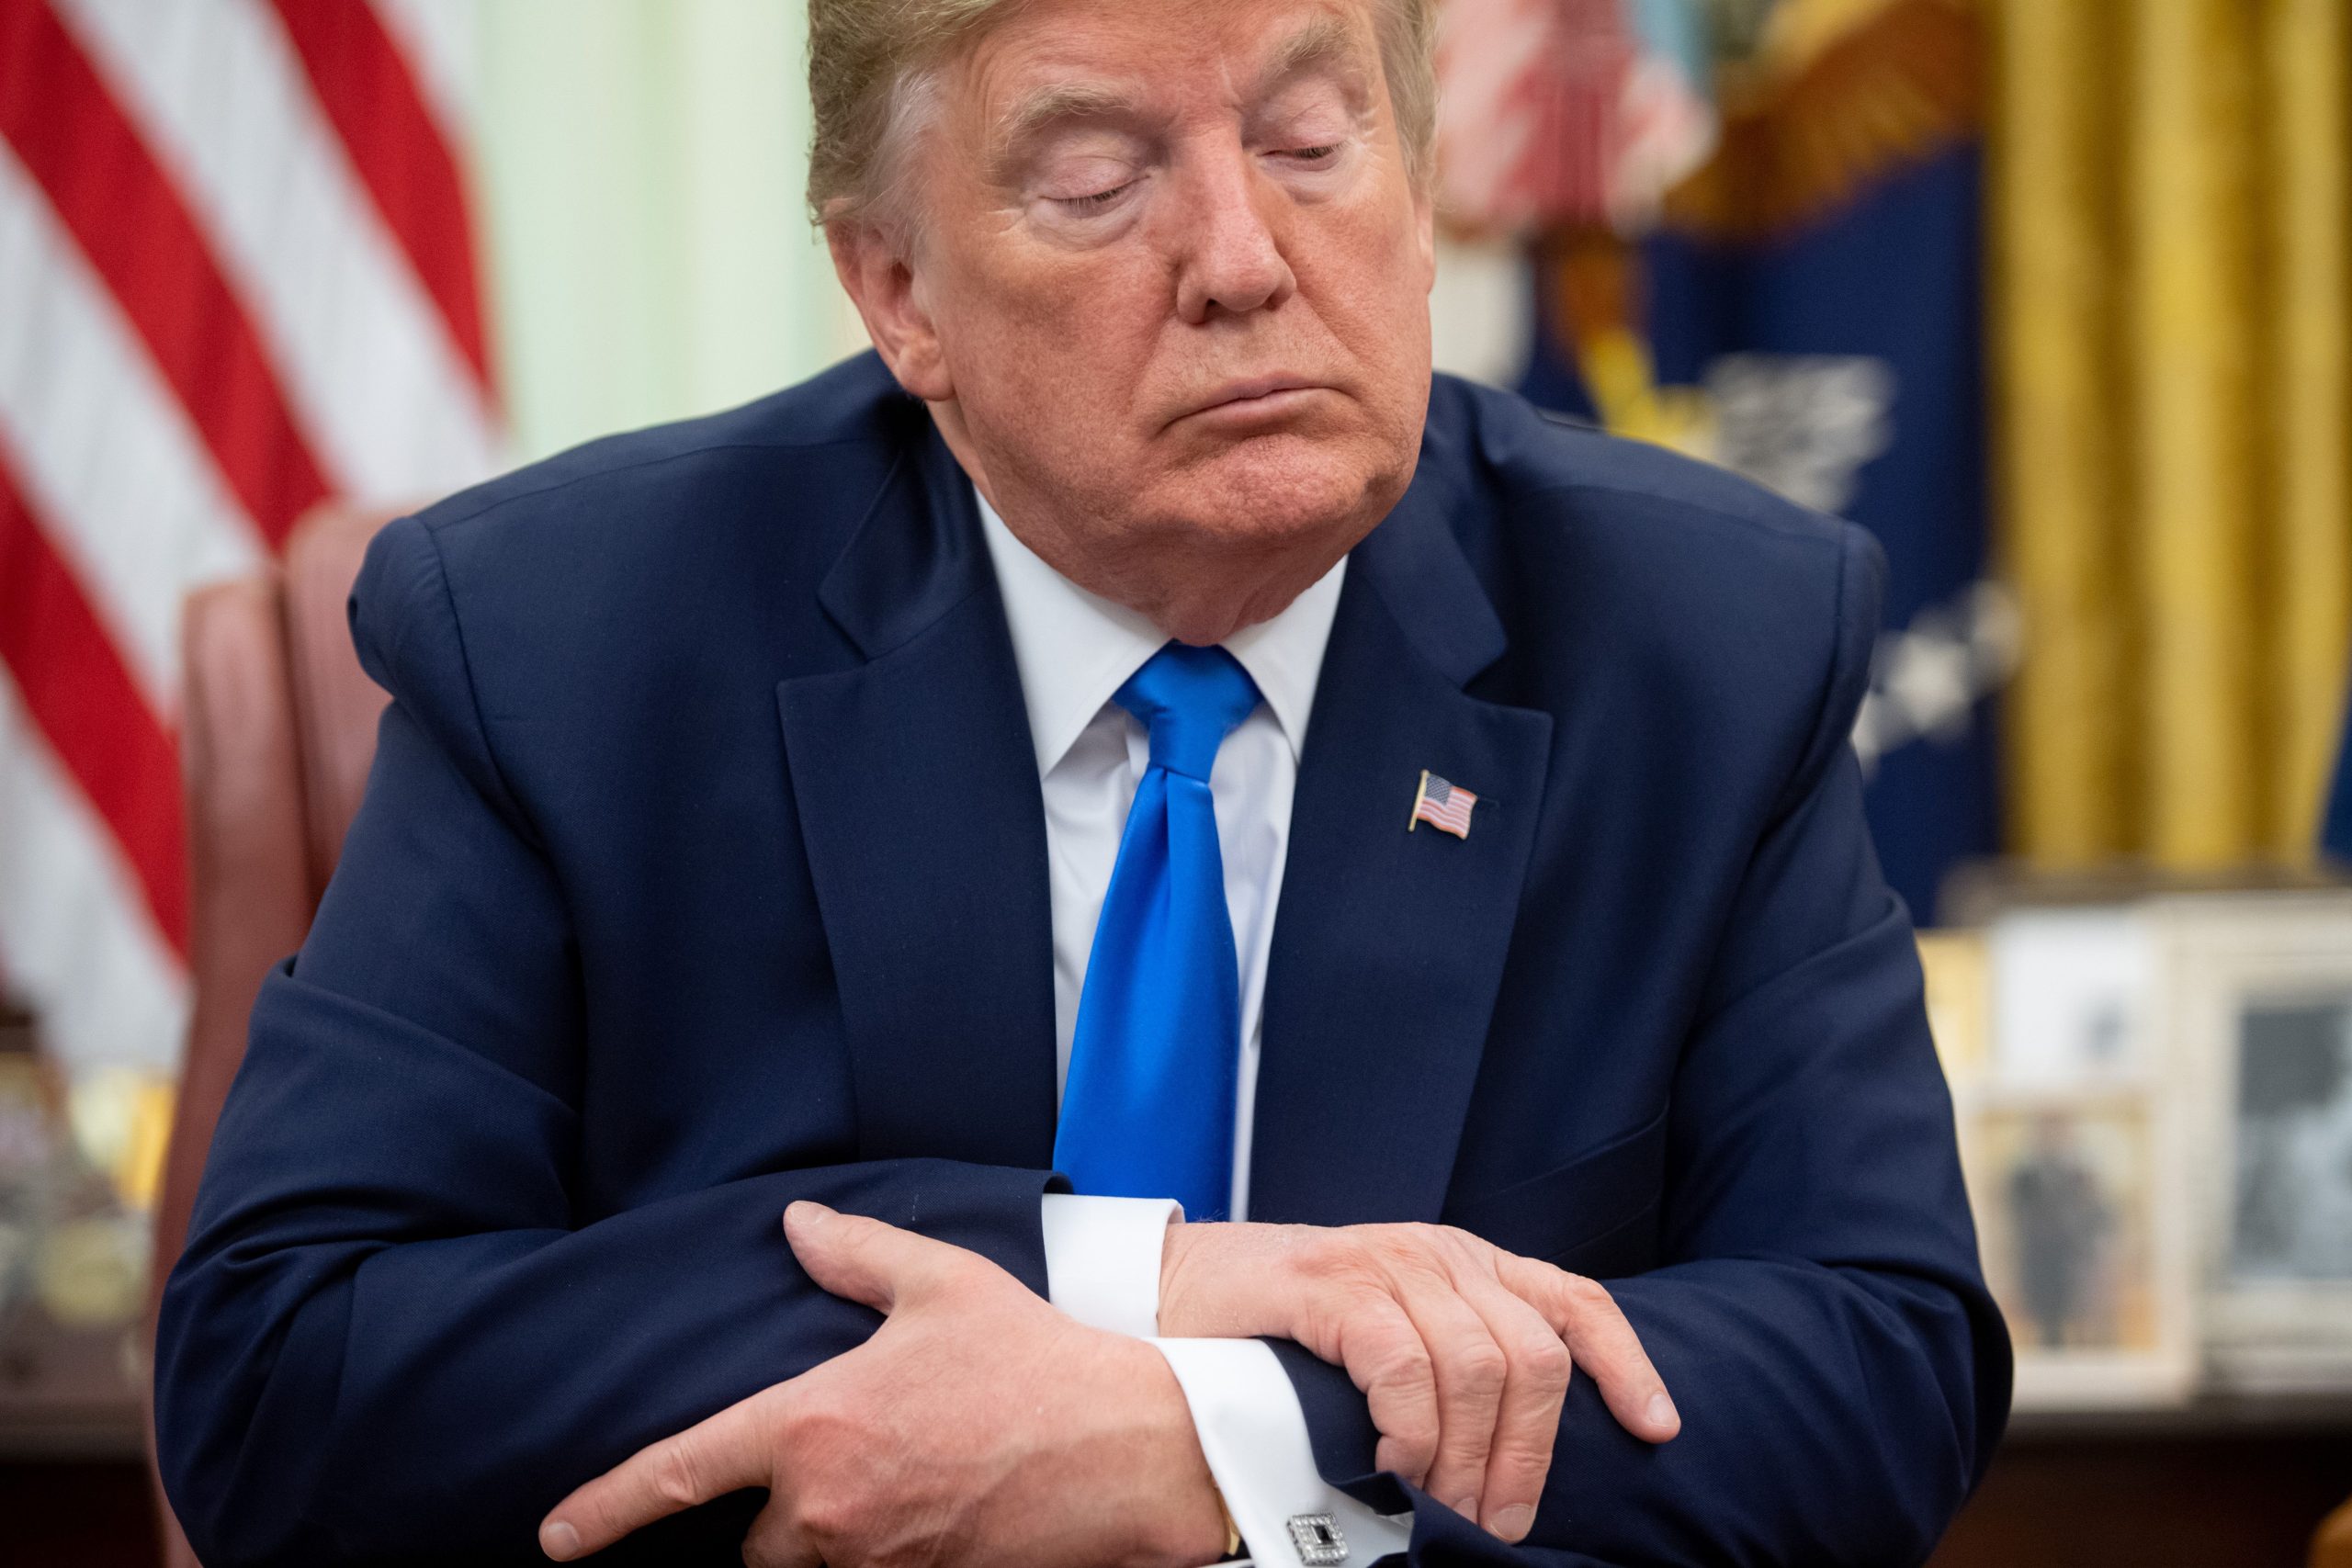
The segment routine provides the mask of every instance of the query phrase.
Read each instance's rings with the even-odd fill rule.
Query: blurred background
[[[2352,1483],[2352,902],[2322,844],[2352,853],[2352,799],[2330,820],[2352,634],[2352,0],[1442,0],[1438,363],[1617,432],[1688,450],[1874,531],[1891,564],[1888,618],[1856,740],[1884,866],[1923,924],[1932,1016],[1951,1077],[1986,1258],[2022,1352],[2015,1435],[1939,1562],[2297,1564]],[[342,637],[340,599],[368,531],[393,513],[595,434],[744,401],[865,346],[800,202],[808,130],[801,6],[790,0],[0,0],[0,1560],[84,1563],[164,1560],[143,1458],[145,1322],[159,1230],[168,1257],[260,970],[297,944],[366,765],[374,704]]]

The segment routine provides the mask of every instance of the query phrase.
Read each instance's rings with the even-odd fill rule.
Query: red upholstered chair
[[[374,749],[377,718],[389,698],[364,675],[351,644],[345,605],[368,543],[386,516],[327,508],[307,517],[289,538],[282,568],[263,578],[212,586],[190,596],[183,626],[185,692],[182,750],[191,858],[193,1009],[169,1153],[158,1203],[149,1313],[150,1343],[163,1280],[183,1247],[198,1177],[225,1095],[243,1055],[247,1017],[266,972],[300,945],[357,806]],[[196,1561],[157,1486],[158,1504],[170,1568],[195,1568]]]
[[[2310,1568],[2352,1568],[2352,1499],[2348,1499],[2324,1520],[2313,1539],[2309,1561]]]

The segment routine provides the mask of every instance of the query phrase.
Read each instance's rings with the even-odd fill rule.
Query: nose
[[[1295,290],[1295,280],[1285,257],[1277,227],[1286,197],[1256,165],[1250,152],[1237,142],[1194,158],[1184,182],[1188,199],[1177,204],[1178,310],[1187,324],[1203,324],[1221,314],[1241,315],[1278,306]]]

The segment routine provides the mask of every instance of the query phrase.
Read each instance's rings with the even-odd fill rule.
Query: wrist
[[[1293,1319],[1301,1287],[1294,1272],[1305,1238],[1314,1234],[1311,1227],[1246,1222],[1185,1222],[1171,1225],[1163,1243],[1158,1318],[1159,1334],[1166,1337],[1246,1338],[1265,1335],[1295,1338]]]
[[[1136,1406],[1147,1425],[1146,1443],[1152,1457],[1144,1475],[1148,1502],[1134,1516],[1147,1523],[1142,1555],[1146,1562],[1186,1568],[1214,1562],[1227,1554],[1233,1534],[1226,1506],[1210,1470],[1182,1385],[1159,1351],[1147,1341],[1123,1338],[1116,1353],[1134,1361],[1134,1378],[1142,1394]]]
[[[1171,1220],[1165,1229],[1162,1245],[1158,1287],[1159,1332],[1174,1335],[1180,1331],[1171,1326],[1170,1306],[1180,1303],[1185,1263],[1203,1226],[1180,1217]]]

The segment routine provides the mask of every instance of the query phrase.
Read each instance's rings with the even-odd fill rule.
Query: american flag
[[[175,1061],[187,1005],[188,914],[176,746],[180,605],[197,585],[265,571],[300,516],[330,498],[374,508],[415,502],[492,472],[502,444],[467,195],[469,0],[0,0],[0,984],[33,1007],[48,1045],[72,1067],[110,1064],[167,1071]]]
[[[1440,207],[1453,220],[1474,228],[1521,232],[1561,225],[1637,227],[1645,221],[1666,189],[1702,164],[1715,142],[1714,110],[1679,61],[1656,48],[1639,25],[1658,10],[1679,11],[1694,0],[1656,0],[1648,6],[1627,0],[1445,0],[1438,20]]]
[[[1479,797],[1473,792],[1452,784],[1444,779],[1424,770],[1408,831],[1423,821],[1466,840],[1472,811]]]

